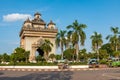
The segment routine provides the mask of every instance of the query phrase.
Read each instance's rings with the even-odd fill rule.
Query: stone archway
[[[51,42],[54,46],[52,48],[52,52],[51,50],[50,54],[53,53],[55,54],[56,50],[56,45],[55,43],[56,35],[58,31],[57,27],[56,29],[56,24],[51,21],[50,22],[46,24],[42,18],[40,12],[39,14],[38,12],[34,14],[34,19],[30,20],[29,18],[26,20],[25,20],[21,29],[20,33],[19,37],[20,35],[20,47],[26,50],[26,51],[30,51],[29,61],[32,62],[36,62],[35,55],[37,54],[35,54],[37,49],[39,48],[42,43],[42,38],[44,43],[44,39],[47,39],[51,41]]]
[[[44,41],[42,37],[39,38],[39,39],[32,44],[32,47],[31,52],[29,57],[29,61],[34,63],[35,61],[36,63],[36,57],[35,59],[36,55],[36,52],[40,46],[44,43]]]

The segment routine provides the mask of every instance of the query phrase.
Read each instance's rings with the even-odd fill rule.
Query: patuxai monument
[[[34,14],[34,18],[35,19],[31,20],[29,18],[25,21],[24,22],[22,28],[20,32],[20,47],[26,50],[26,51],[30,51],[29,61],[31,62],[35,62],[36,51],[41,55],[43,56],[44,53],[43,50],[42,50],[39,48],[41,44],[42,45],[43,44],[45,39],[51,40],[49,41],[53,44],[52,51],[51,50],[50,54],[55,54],[56,49],[55,42],[56,35],[58,31],[56,27],[55,23],[52,22],[52,20],[47,24],[48,23],[44,22],[45,21],[41,19],[41,14],[38,12]]]

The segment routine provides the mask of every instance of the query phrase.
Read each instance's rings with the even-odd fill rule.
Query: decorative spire
[[[26,21],[29,22],[30,22],[29,16]]]
[[[41,16],[42,15],[38,12],[37,11],[34,15],[34,16],[39,15]]]
[[[29,16],[24,23],[29,22],[31,22],[29,18]]]
[[[52,24],[50,25],[57,25],[54,23],[53,22],[51,19],[50,22],[49,21],[48,25]]]

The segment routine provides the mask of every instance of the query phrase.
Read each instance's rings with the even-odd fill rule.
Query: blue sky
[[[11,54],[14,48],[19,47],[20,38],[19,37],[19,33],[25,18],[25,17],[20,18],[22,17],[19,15],[25,15],[33,17],[35,12],[40,12],[42,15],[42,19],[46,22],[48,23],[51,19],[52,20],[55,22],[58,29],[66,29],[66,26],[73,23],[75,21],[73,20],[78,20],[79,23],[82,23],[87,25],[88,26],[85,30],[87,37],[86,41],[85,42],[85,46],[83,47],[87,48],[88,51],[91,51],[91,42],[90,37],[93,33],[95,31],[102,34],[103,36],[104,43],[106,43],[105,37],[109,34],[111,34],[110,28],[111,26],[120,27],[120,0],[0,0],[0,52],[1,54],[6,52],[7,53]],[[18,16],[15,20],[13,16],[15,16],[14,14],[18,14]],[[56,52],[59,53],[59,52],[60,51]],[[12,16],[10,16],[11,14]]]

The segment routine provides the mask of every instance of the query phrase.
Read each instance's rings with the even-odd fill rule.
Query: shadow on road
[[[3,75],[5,73],[1,72],[0,71],[0,75]]]
[[[27,75],[19,77],[0,77],[0,80],[71,80],[72,78],[72,76],[73,72],[69,71],[62,71],[58,72],[41,72],[31,73]]]

